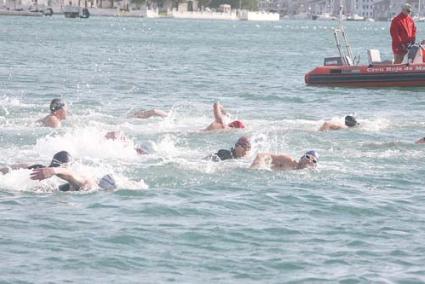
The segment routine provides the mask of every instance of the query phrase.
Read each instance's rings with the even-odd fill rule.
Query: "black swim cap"
[[[359,125],[359,124],[356,119],[352,116],[349,116],[349,115],[345,117],[345,125],[349,127],[353,127],[357,125]]]
[[[53,112],[54,112],[61,109],[65,106],[65,102],[64,102],[60,99],[53,99],[50,104],[50,111]]]
[[[60,151],[54,155],[50,164],[50,167],[59,167],[63,165],[63,164],[70,163],[72,160],[72,156],[66,151]]]

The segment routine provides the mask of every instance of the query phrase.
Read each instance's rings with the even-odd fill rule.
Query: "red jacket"
[[[405,54],[407,51],[407,47],[410,43],[414,43],[416,38],[416,27],[415,23],[411,17],[411,16],[401,13],[393,19],[391,23],[390,33],[392,38],[392,47],[394,54]]]

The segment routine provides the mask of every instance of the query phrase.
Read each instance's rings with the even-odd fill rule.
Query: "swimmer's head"
[[[242,138],[241,136],[235,144],[235,147],[240,146],[244,148],[249,151],[251,148],[251,144],[249,138],[248,138],[244,136],[242,136]]]
[[[316,151],[312,150],[311,150],[309,151],[308,151],[300,158],[299,163],[299,168],[314,167],[316,167],[319,159],[319,155]]]
[[[345,125],[348,127],[354,127],[358,125],[359,125],[359,124],[355,118],[355,117],[349,115],[345,117]]]
[[[49,167],[63,167],[72,162],[72,156],[66,151],[59,151],[61,152],[57,152],[53,157]]]
[[[99,187],[104,190],[113,190],[117,188],[116,182],[112,175],[108,174],[107,174],[100,179],[98,183]]]
[[[234,128],[245,128],[245,126],[243,122],[239,120],[236,120],[228,124],[229,127]]]
[[[244,136],[242,138],[241,136],[235,144],[234,150],[235,152],[235,156],[238,158],[245,156],[251,149],[251,144],[248,138]]]
[[[314,150],[310,150],[306,152],[305,155],[306,156],[308,155],[314,157],[317,161],[319,160],[319,156],[318,152],[317,152]]]
[[[50,104],[50,109],[51,113],[61,119],[65,119],[68,113],[68,109],[66,103],[61,99],[55,98],[57,99],[53,99]]]
[[[61,109],[66,105],[64,101],[61,99],[55,98],[57,99],[53,99],[50,104],[50,111],[53,112],[54,112]]]

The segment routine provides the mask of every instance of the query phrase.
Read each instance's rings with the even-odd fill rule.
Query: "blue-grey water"
[[[29,170],[17,170],[0,177],[0,283],[156,283],[160,282],[281,283],[331,282],[352,283],[425,283],[425,192],[424,185],[425,147],[413,142],[425,135],[424,88],[360,89],[306,87],[303,74],[323,63],[323,56],[336,56],[332,32],[335,22],[287,21],[265,23],[93,17],[87,20],[66,19],[56,16],[50,18],[0,17],[0,164],[31,163],[48,163],[55,152],[67,149],[77,161],[71,166],[77,171],[97,177],[112,172],[120,185],[114,192],[95,191],[76,193],[57,192],[58,178],[37,182],[29,180]],[[367,48],[378,48],[386,60],[391,57],[389,23],[362,23],[346,23],[354,53],[365,63]],[[321,153],[317,170],[282,172],[248,169],[257,152],[287,153],[297,159],[309,148]],[[206,133],[201,131],[213,120],[212,105],[218,99],[233,117],[245,121],[247,129],[227,132]],[[61,129],[54,130],[38,126],[35,121],[47,114],[50,99],[61,96],[69,103],[72,114]],[[241,135],[251,136],[252,153],[244,159],[215,163],[202,158],[222,148],[230,148]],[[355,114],[361,123],[358,129],[323,133],[316,131],[325,120],[341,121],[346,114]],[[103,135],[110,130],[121,130],[135,143],[146,148],[150,154],[140,156],[128,145],[103,139]],[[127,117],[133,110],[156,108],[171,112],[168,118],[140,120]],[[424,37],[425,24],[420,23],[418,39]]]

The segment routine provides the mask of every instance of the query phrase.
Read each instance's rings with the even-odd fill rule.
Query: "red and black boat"
[[[425,86],[425,64],[402,64],[398,65],[388,64],[384,64],[380,65],[364,65],[352,66],[348,65],[332,66],[324,66],[316,68],[305,75],[305,81],[307,85],[326,86],[359,87],[410,87]]]
[[[338,51],[339,51],[340,57],[333,57],[325,58],[324,62],[324,66],[317,67],[305,75],[305,81],[306,85],[319,86],[363,87],[410,87],[425,86],[425,65],[423,55],[424,48],[420,43],[409,47],[408,58],[408,63],[404,64],[394,64],[390,61],[381,61],[379,51],[375,49],[368,50],[369,65],[359,65],[355,58],[353,59],[352,52],[343,28],[340,22],[340,27],[334,30],[334,34]],[[340,46],[342,42],[345,46]]]

